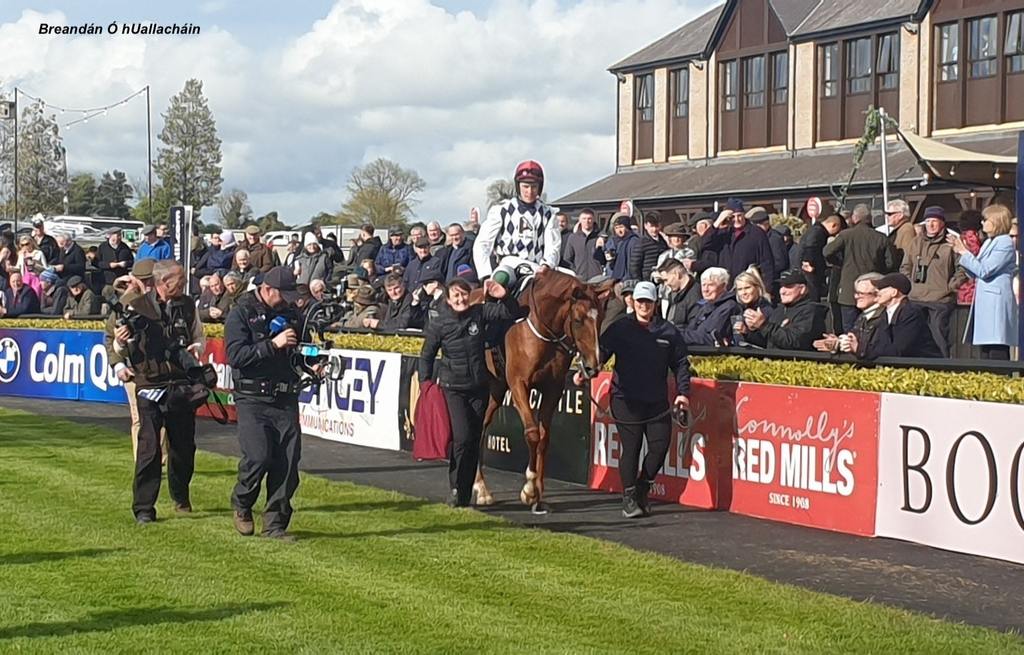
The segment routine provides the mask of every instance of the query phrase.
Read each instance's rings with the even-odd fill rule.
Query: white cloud
[[[470,206],[482,204],[488,181],[509,176],[516,162],[527,157],[542,161],[548,172],[548,197],[555,198],[610,172],[614,167],[615,82],[607,66],[706,9],[694,0],[584,0],[568,7],[554,0],[498,0],[488,8],[452,14],[423,0],[339,0],[322,19],[311,22],[308,31],[279,46],[240,43],[225,20],[196,37],[38,36],[38,23],[66,24],[64,14],[25,11],[17,22],[0,25],[0,68],[6,88],[16,84],[55,103],[92,106],[116,100],[147,84],[152,86],[154,153],[168,99],[191,77],[201,78],[223,141],[225,188],[245,188],[258,215],[277,208],[284,219],[299,222],[321,210],[336,210],[343,200],[345,179],[353,166],[385,155],[417,170],[428,183],[418,214],[447,220],[464,218]],[[65,134],[71,168],[98,171],[119,167],[135,177],[145,176],[145,105],[139,99]],[[212,0],[198,6],[205,13],[220,11],[223,3]]]

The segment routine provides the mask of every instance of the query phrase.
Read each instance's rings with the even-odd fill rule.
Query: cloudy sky
[[[471,206],[483,204],[487,182],[510,175],[517,160],[534,157],[546,165],[548,195],[554,199],[614,170],[615,81],[607,67],[714,5],[710,0],[301,0],[297,2],[205,0],[170,3],[149,1],[42,0],[32,5],[0,2],[0,89],[19,87],[58,106],[89,107],[110,104],[148,84],[152,86],[154,149],[168,100],[191,77],[201,78],[223,142],[224,189],[245,189],[257,215],[276,209],[286,223],[302,223],[321,210],[336,211],[345,199],[344,185],[351,168],[383,155],[418,171],[428,184],[416,214],[423,219],[463,220]],[[145,103],[141,98],[64,132],[71,172],[121,169],[137,180],[146,174]],[[200,36],[39,36],[39,24],[108,24],[112,21],[192,22],[202,27]]]

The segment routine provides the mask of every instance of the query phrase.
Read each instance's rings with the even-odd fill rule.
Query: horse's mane
[[[542,275],[538,275],[534,278],[534,282],[523,295],[522,301],[528,300],[527,295],[532,294],[536,302],[542,302],[548,300],[565,302],[569,300],[572,292],[582,285],[579,279],[571,275],[555,270],[550,270]]]

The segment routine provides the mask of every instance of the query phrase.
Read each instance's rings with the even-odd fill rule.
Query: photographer
[[[225,338],[229,363],[235,370],[235,394],[241,455],[237,484],[232,494],[235,528],[242,536],[251,536],[254,532],[252,509],[259,495],[262,482],[266,476],[267,498],[263,519],[263,536],[288,541],[295,539],[286,532],[292,513],[290,501],[299,483],[298,466],[301,449],[298,400],[299,376],[291,365],[291,356],[300,337],[296,330],[297,316],[292,308],[299,295],[294,274],[286,267],[275,267],[265,274],[260,285],[242,296],[227,318]]]
[[[195,443],[195,410],[206,398],[205,392],[197,395],[189,375],[195,367],[206,343],[193,301],[184,295],[185,274],[181,265],[171,259],[153,263],[152,270],[154,293],[150,293],[142,281],[132,276],[115,314],[108,323],[108,334],[112,339],[112,351],[117,357],[111,362],[117,377],[124,382],[134,381],[137,406],[140,421],[133,490],[133,512],[138,523],[147,524],[156,520],[155,505],[161,485],[161,457],[160,432],[166,427],[170,452],[167,461],[168,487],[176,512],[191,512],[189,488],[194,469]]]

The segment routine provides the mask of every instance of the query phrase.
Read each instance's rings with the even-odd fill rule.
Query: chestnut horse
[[[482,439],[503,401],[506,391],[510,390],[513,403],[521,419],[530,455],[520,499],[536,514],[548,512],[543,500],[545,462],[553,414],[564,391],[566,378],[574,357],[579,353],[582,372],[588,380],[597,375],[600,367],[598,344],[599,329],[604,317],[605,303],[615,284],[614,280],[589,285],[568,274],[552,270],[537,273],[532,284],[519,298],[519,305],[529,312],[526,319],[514,324],[505,335],[505,363],[503,373],[489,352],[488,365],[491,377],[489,404],[485,415]],[[479,468],[474,488],[477,505],[491,505],[494,501]],[[536,389],[541,395],[540,407],[535,414],[530,405],[530,389]]]

